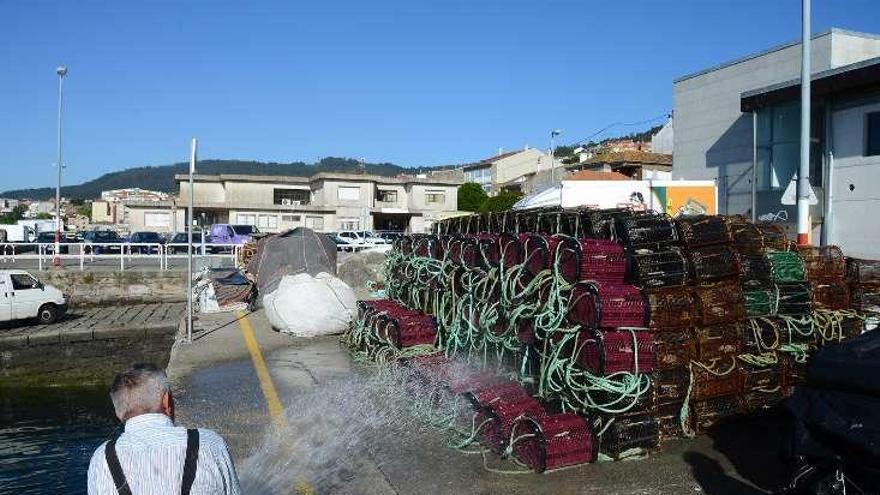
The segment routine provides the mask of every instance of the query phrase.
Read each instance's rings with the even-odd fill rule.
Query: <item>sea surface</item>
[[[121,432],[121,425],[113,413],[107,388],[82,387],[78,388],[24,388],[18,389],[0,388],[0,495],[13,494],[85,494],[87,470],[92,451],[104,441]]]

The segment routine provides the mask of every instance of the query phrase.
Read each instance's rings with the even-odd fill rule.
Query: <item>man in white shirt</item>
[[[179,493],[183,495],[230,494],[238,495],[240,491],[238,478],[226,444],[222,437],[208,429],[186,429],[174,425],[174,404],[166,374],[163,370],[148,364],[139,364],[117,375],[112,385],[110,394],[117,417],[125,423],[124,432],[118,437],[102,444],[93,454],[88,471],[88,495],[163,495]]]

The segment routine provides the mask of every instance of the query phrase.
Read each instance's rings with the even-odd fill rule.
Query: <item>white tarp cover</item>
[[[282,332],[304,337],[341,333],[346,329],[357,310],[355,294],[349,286],[339,279],[327,273],[323,272],[313,277],[307,273],[283,276],[275,291],[261,295],[267,318],[272,326]]]
[[[543,207],[560,206],[561,202],[561,187],[557,186],[545,189],[541,191],[522,198],[514,204],[513,208],[518,210],[523,209],[539,208]]]

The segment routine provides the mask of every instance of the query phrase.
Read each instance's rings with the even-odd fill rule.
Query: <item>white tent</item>
[[[561,186],[554,186],[532,194],[522,198],[513,205],[513,209],[518,210],[544,207],[559,206],[561,205]]]

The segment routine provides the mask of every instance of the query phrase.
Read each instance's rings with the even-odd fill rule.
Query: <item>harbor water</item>
[[[91,454],[99,444],[121,431],[121,425],[115,418],[106,387],[83,387],[79,388],[0,388],[0,495],[85,494],[87,470]]]

